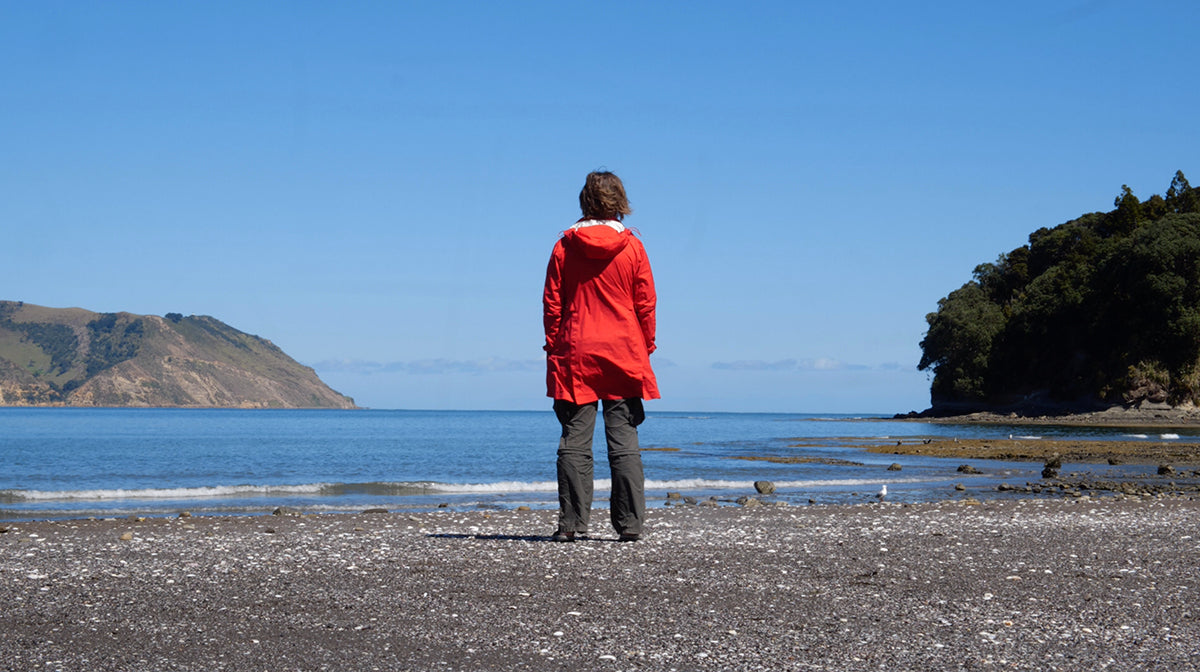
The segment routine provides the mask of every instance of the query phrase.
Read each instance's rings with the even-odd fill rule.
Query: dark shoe
[[[570,531],[564,531],[560,530],[553,533],[551,540],[554,542],[575,542],[575,533]]]
[[[619,537],[618,541],[623,542],[636,542],[640,540],[640,534],[630,533],[621,533]]]

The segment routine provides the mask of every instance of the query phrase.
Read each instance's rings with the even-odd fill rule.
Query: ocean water
[[[284,505],[310,512],[380,509],[401,510],[556,507],[555,458],[559,428],[552,412],[365,410],[361,411],[0,408],[0,520],[191,514],[260,514]],[[955,472],[960,460],[867,453],[864,444],[941,437],[1005,437],[1012,435],[1072,438],[1163,440],[1161,436],[1114,428],[1020,427],[948,425],[848,415],[650,412],[640,430],[649,506],[662,506],[668,492],[727,501],[754,494],[754,480],[771,480],[778,486],[773,498],[793,504],[866,502],[886,483],[891,501],[924,501],[965,496],[994,496],[998,481],[1020,483],[1039,479],[1041,464],[973,461],[985,474],[969,477]],[[606,507],[608,479],[600,426],[595,440],[597,509]],[[822,460],[808,463],[775,463],[747,458],[802,456]],[[1179,429],[1169,440],[1198,442],[1200,437]],[[903,466],[899,472],[886,470],[894,462]],[[967,486],[965,493],[953,490],[957,482]],[[1144,467],[1122,467],[1128,473]]]

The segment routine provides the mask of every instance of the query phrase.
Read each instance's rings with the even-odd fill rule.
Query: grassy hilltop
[[[276,408],[355,408],[353,400],[332,390],[320,380],[312,369],[299,364],[268,340],[241,332],[211,317],[170,313],[164,317],[116,313],[97,313],[77,308],[58,309],[0,300],[0,406],[205,407]]]

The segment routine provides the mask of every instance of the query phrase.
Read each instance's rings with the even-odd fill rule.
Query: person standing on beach
[[[558,526],[552,540],[569,542],[587,531],[593,494],[593,463],[592,444],[598,405],[602,405],[612,483],[610,519],[621,541],[638,541],[645,522],[644,476],[636,427],[645,419],[643,400],[661,397],[648,357],[656,349],[656,291],[649,261],[641,241],[622,222],[632,212],[621,180],[609,171],[590,172],[579,197],[583,217],[562,234],[555,246],[546,272],[543,299],[548,396],[554,399],[553,407],[562,428],[557,455],[559,509]]]

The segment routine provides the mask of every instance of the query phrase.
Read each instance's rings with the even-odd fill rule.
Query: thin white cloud
[[[743,371],[784,371],[795,370],[798,362],[794,359],[785,359],[772,362],[763,360],[739,360],[731,362],[716,362],[711,365],[713,369]]]
[[[888,365],[876,367],[866,365],[843,362],[835,358],[819,357],[800,359],[786,359],[773,361],[761,360],[740,360],[729,362],[716,362],[711,365],[712,369],[738,371],[827,371],[868,370],[877,368],[886,369]]]

